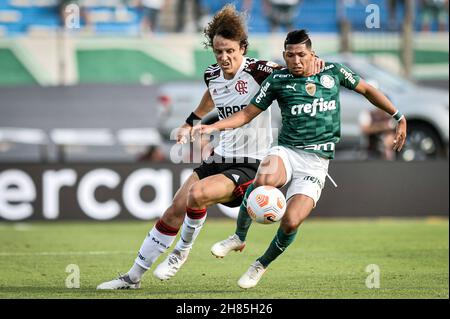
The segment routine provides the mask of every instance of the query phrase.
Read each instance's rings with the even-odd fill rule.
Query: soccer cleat
[[[236,251],[242,251],[245,247],[245,242],[241,241],[237,235],[233,234],[232,236],[213,245],[211,249],[211,253],[218,258],[222,258],[226,256],[229,252],[233,250]]]
[[[190,250],[184,252],[174,249],[166,258],[163,262],[159,264],[153,272],[154,276],[161,280],[167,280],[174,276],[186,261],[189,254]]]
[[[256,286],[264,273],[265,273],[266,269],[259,261],[255,261],[249,268],[246,273],[242,275],[238,282],[239,287],[246,289],[252,288]]]
[[[128,275],[129,274],[121,275],[120,273],[118,278],[111,281],[105,282],[97,286],[98,291],[99,290],[109,290],[130,289],[136,289],[140,288],[141,283],[139,282],[135,283],[131,281]]]

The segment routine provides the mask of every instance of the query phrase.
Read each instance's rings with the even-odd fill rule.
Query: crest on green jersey
[[[320,82],[325,88],[330,89],[334,87],[335,85],[335,81],[332,76],[326,75],[322,75],[320,79]]]
[[[309,82],[307,83],[306,83],[305,87],[306,91],[310,96],[314,96],[316,92],[316,85],[313,83]]]

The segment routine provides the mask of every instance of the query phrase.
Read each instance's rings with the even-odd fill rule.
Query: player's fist
[[[213,125],[202,125],[201,130],[201,134],[211,135],[212,134],[218,131],[218,129]]]
[[[207,135],[213,134],[214,132],[219,131],[213,126],[215,125],[196,125],[198,126],[194,126],[191,131],[191,141],[195,141],[195,136],[200,135],[206,134]]]
[[[176,138],[177,144],[183,144],[187,143],[188,139],[189,135],[190,136],[192,128],[189,124],[186,123],[177,129],[177,133]]]

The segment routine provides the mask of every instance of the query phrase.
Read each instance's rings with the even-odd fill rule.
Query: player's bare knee
[[[256,187],[260,186],[264,186],[264,185],[277,187],[282,186],[282,184],[280,180],[280,177],[275,175],[267,175],[261,174],[256,178],[254,183]]]
[[[199,206],[203,206],[206,200],[206,196],[203,185],[199,183],[194,183],[189,190],[188,197],[188,202],[192,205]]]
[[[281,227],[285,234],[289,234],[295,232],[298,228],[300,225],[302,221],[301,220],[289,219],[282,219],[280,227]]]
[[[290,234],[294,232],[298,229],[299,225],[298,223],[291,223],[289,224],[285,224],[281,226],[285,234]]]
[[[272,174],[279,175],[280,171],[284,171],[284,167],[282,159],[277,156],[270,156],[264,160],[260,165],[258,171],[260,173],[266,175],[274,175]]]

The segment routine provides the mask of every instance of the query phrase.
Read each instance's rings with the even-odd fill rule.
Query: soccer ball
[[[247,200],[247,211],[250,217],[255,221],[262,224],[271,224],[279,221],[283,216],[285,212],[286,208],[286,200],[282,192],[278,188],[270,186],[259,186],[252,191],[249,196]]]

